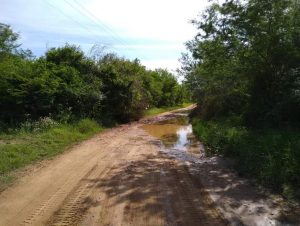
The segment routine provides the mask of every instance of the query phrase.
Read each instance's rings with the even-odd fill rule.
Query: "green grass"
[[[208,152],[216,153],[231,157],[237,160],[237,169],[241,175],[254,178],[261,184],[283,194],[285,196],[291,198],[300,198],[300,193],[299,189],[300,185],[300,131],[292,129],[271,129],[251,130],[241,126],[236,122],[228,120],[226,121],[204,121],[197,119],[193,119],[193,128],[194,132],[207,147]]]
[[[145,111],[144,115],[147,116],[152,116],[162,113],[178,109],[187,107],[193,104],[191,103],[184,103],[181,105],[169,107],[153,108],[151,108]]]
[[[34,162],[60,154],[73,144],[86,139],[103,130],[103,128],[94,121],[88,119],[84,119],[76,123],[70,124],[56,124],[50,127],[38,129],[29,130],[22,128],[9,133],[4,133],[0,134],[0,183],[9,183],[12,179],[9,173],[14,170]]]

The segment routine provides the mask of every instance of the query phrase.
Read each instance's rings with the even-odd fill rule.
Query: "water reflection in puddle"
[[[200,153],[200,143],[196,139],[193,134],[192,129],[192,125],[188,121],[187,115],[183,114],[177,114],[175,118],[164,120],[154,124],[148,124],[141,127],[151,135],[161,140],[163,145],[164,145],[165,149],[169,150],[173,150],[185,152],[188,152],[192,154],[199,155]]]

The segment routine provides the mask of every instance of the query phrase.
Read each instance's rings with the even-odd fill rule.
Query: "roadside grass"
[[[89,138],[104,129],[95,121],[88,119],[83,119],[78,122],[70,124],[62,124],[54,123],[50,126],[44,127],[40,124],[36,125],[29,129],[27,124],[19,129],[6,133],[0,133],[0,184],[5,184],[13,182],[13,177],[9,174],[12,171],[39,160],[50,158],[65,151],[67,148],[76,143]]]
[[[193,119],[193,130],[196,135],[207,147],[208,152],[221,154],[236,159],[237,164],[236,168],[239,173],[244,176],[255,178],[257,182],[278,192],[290,199],[300,199],[300,193],[300,131],[289,128],[283,130],[275,129],[251,130],[239,125],[236,120],[214,121],[204,121],[197,119]]]
[[[69,147],[78,142],[82,141],[91,137],[95,134],[102,131],[104,128],[99,125],[96,121],[89,119],[83,119],[77,122],[69,124],[65,123],[58,123],[49,118],[43,118],[39,121],[35,122],[26,122],[22,124],[20,128],[7,131],[0,131],[0,191],[15,180],[14,171],[20,168],[43,159],[47,159],[64,152]],[[181,105],[171,107],[153,108],[150,109],[145,112],[145,116],[151,116],[189,106],[193,103],[184,103]]]
[[[167,107],[155,108],[151,108],[145,111],[144,116],[152,116],[162,113],[178,109],[187,107],[193,104],[194,103],[184,103],[182,104],[177,106]]]

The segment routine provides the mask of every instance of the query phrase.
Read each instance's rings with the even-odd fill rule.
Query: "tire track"
[[[168,225],[176,226],[181,225],[224,225],[221,220],[212,220],[219,215],[209,214],[210,208],[213,214],[215,209],[206,200],[206,196],[201,192],[202,186],[194,181],[185,168],[173,159],[159,152],[160,142],[147,135],[140,127],[140,122],[105,131],[100,135],[75,147],[72,151],[67,152],[53,161],[34,175],[28,175],[27,179],[10,190],[0,195],[0,225],[11,226],[19,225],[26,226],[32,225],[65,226],[86,225],[91,226],[126,225],[153,225],[157,226]]]
[[[62,203],[58,209],[50,219],[46,225],[56,226],[75,225],[79,223],[89,208],[94,205],[98,205],[97,201],[96,201],[91,198],[92,194],[97,187],[100,181],[108,175],[110,171],[114,168],[115,164],[123,158],[126,153],[121,151],[123,147],[131,143],[130,139],[120,143],[120,147],[114,148],[100,161],[105,162],[105,159],[114,159],[109,166],[95,167],[88,175],[84,176],[74,189],[72,190]]]
[[[51,218],[48,225],[75,225],[81,218],[87,209],[87,207],[85,202],[88,198],[93,189],[96,187],[97,183],[89,182],[95,180],[99,174],[103,177],[111,170],[108,168],[103,172],[101,168],[98,168],[98,170],[94,170],[89,177],[85,177],[85,179],[82,179],[78,185],[74,188],[66,198],[61,206]]]
[[[38,218],[42,217],[44,213],[48,211],[55,206],[56,206],[61,198],[62,197],[67,195],[68,193],[68,188],[66,188],[66,185],[68,185],[70,181],[77,177],[77,175],[72,176],[74,177],[68,179],[58,190],[45,201],[24,221],[21,225],[26,226],[35,224],[33,223],[38,220]],[[92,173],[92,171],[96,168],[96,164],[85,176],[85,177]]]
[[[175,168],[174,164],[169,170],[169,179],[167,185],[169,189],[173,189],[175,197],[174,196],[172,200],[173,204],[172,207],[174,211],[175,215],[175,222],[172,222],[168,225],[194,225],[192,226],[201,225],[228,225],[228,221],[227,223],[222,216],[214,206],[213,202],[209,196],[204,190],[203,186],[198,180],[196,184],[192,179],[186,167],[177,165]],[[177,202],[173,201],[177,198]]]
[[[72,192],[72,184],[79,179],[79,183],[82,181],[78,178],[84,178],[88,177],[95,168],[95,164],[84,176],[80,176],[76,173],[68,173],[72,176],[64,175],[67,176],[67,180],[55,190],[51,193],[53,194],[48,197],[39,203],[42,203],[23,218],[26,220],[22,220],[18,225],[24,226],[35,225],[40,225],[45,223],[45,219],[49,214],[51,212],[55,213],[55,209],[57,209],[70,193],[70,188]],[[100,142],[104,145],[103,148],[107,151],[103,152],[100,152],[100,156],[97,156],[99,162],[106,161],[118,155],[119,149],[115,147],[115,142],[119,140],[117,139],[112,144],[111,140],[117,135],[111,131],[108,131],[107,134],[103,134],[103,137],[99,138],[95,138],[90,141],[90,145],[94,145]],[[19,211],[22,212],[30,210],[32,204],[28,202],[28,205]],[[44,194],[48,191],[43,191],[36,197],[45,197]],[[120,145],[122,146],[123,144],[129,142],[122,139]],[[116,128],[117,132],[120,132],[124,130],[124,128]],[[86,164],[85,168],[90,168],[90,165]],[[54,187],[57,185],[51,185],[48,187]]]

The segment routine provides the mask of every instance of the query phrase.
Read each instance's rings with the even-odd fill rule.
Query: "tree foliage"
[[[249,124],[271,124],[276,126],[290,122],[299,122],[300,106],[299,98],[300,82],[300,7],[296,0],[249,0],[245,1],[235,0],[227,0],[222,5],[214,3],[205,11],[200,19],[193,22],[199,31],[196,37],[187,43],[189,54],[184,55],[182,59],[183,63],[182,71],[185,75],[187,81],[201,107],[201,115],[205,118],[211,118],[232,115],[240,115]]]
[[[5,53],[11,53],[19,47],[19,43],[18,45],[17,42],[19,36],[17,33],[13,32],[9,25],[5,25],[7,24],[0,23],[0,51],[2,54]]]
[[[182,72],[185,77],[185,82],[191,91],[199,106],[198,112],[194,112],[195,116],[193,128],[195,132],[211,151],[229,156],[237,160],[237,169],[242,175],[251,176],[262,184],[270,187],[288,197],[300,197],[299,189],[300,181],[300,151],[299,147],[300,109],[300,8],[299,1],[293,0],[227,0],[222,4],[213,3],[203,14],[201,18],[192,21],[199,31],[195,38],[187,43],[188,52],[182,56]]]
[[[173,75],[165,70],[148,70],[137,60],[128,60],[113,54],[107,54],[95,57],[87,57],[81,49],[77,46],[67,44],[61,47],[49,49],[44,56],[33,58],[30,51],[21,50],[18,40],[19,35],[13,32],[9,26],[0,23],[0,109],[0,123],[15,125],[26,120],[37,120],[41,117],[51,117],[57,120],[65,121],[89,117],[104,123],[111,124],[117,122],[126,122],[140,118],[146,108],[152,107],[171,106],[179,104],[183,102],[182,88]]]

